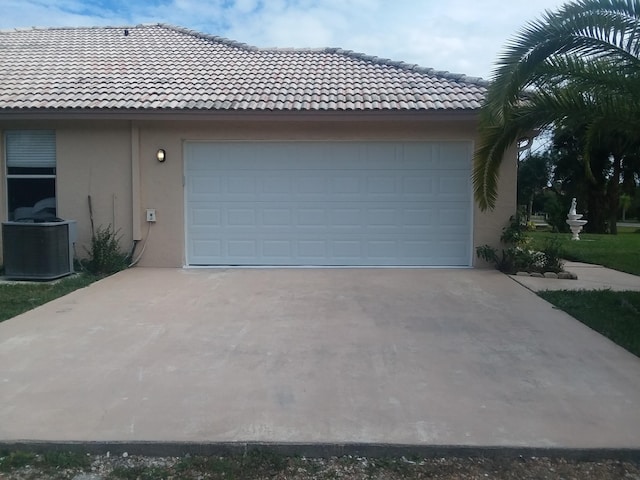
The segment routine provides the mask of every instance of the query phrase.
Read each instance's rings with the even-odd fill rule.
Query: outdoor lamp
[[[158,149],[156,156],[158,162],[163,163],[166,159],[166,153],[164,149]]]

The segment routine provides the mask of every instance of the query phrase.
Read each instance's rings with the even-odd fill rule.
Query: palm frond
[[[476,199],[482,209],[493,208],[497,195],[498,173],[505,151],[526,132],[534,129],[564,122],[582,121],[592,142],[603,133],[621,135],[636,140],[640,126],[640,0],[578,0],[562,7],[556,12],[547,11],[541,19],[528,23],[507,45],[497,64],[480,116],[480,140],[474,156],[473,182]]]

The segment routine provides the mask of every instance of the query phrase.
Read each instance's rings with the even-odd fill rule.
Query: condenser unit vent
[[[73,263],[73,244],[75,240],[75,221],[62,221],[58,222],[29,223],[15,222],[2,222],[2,236],[4,271],[4,275],[9,278],[23,280],[49,280],[65,276],[74,272]]]

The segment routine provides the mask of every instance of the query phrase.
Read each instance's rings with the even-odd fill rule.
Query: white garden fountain
[[[577,206],[576,198],[572,198],[571,207],[569,213],[568,213],[566,222],[569,226],[572,233],[572,240],[580,240],[579,235],[583,227],[587,222],[587,220],[582,220],[582,214],[577,214],[576,210]]]

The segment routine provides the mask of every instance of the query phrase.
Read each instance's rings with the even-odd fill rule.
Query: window
[[[51,130],[17,130],[6,132],[5,138],[8,219],[12,221],[43,221],[56,219],[56,196],[55,192],[56,176],[56,141],[55,132]]]

